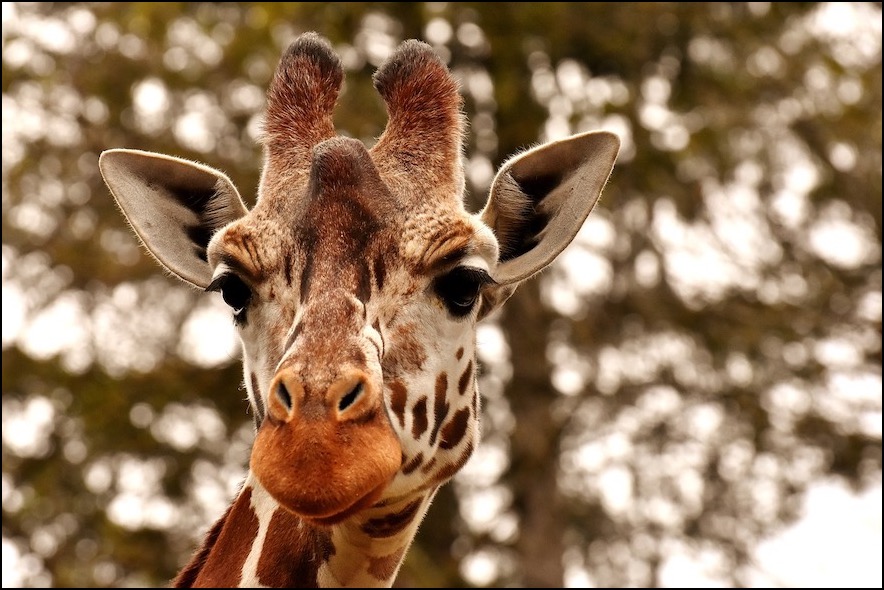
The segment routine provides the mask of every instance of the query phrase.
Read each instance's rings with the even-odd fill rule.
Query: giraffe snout
[[[304,379],[311,374],[294,365],[279,370],[270,384],[267,418],[258,430],[250,461],[251,469],[271,496],[290,511],[321,524],[337,522],[377,501],[402,464],[402,448],[383,407],[382,387],[364,370],[352,368],[341,370],[331,379]]]
[[[278,422],[289,422],[296,419],[305,420],[328,419],[338,422],[359,421],[376,412],[380,407],[381,402],[380,389],[365,372],[358,370],[349,370],[327,386],[307,386],[294,368],[287,368],[279,371],[273,380],[270,387],[269,413],[272,419]]]

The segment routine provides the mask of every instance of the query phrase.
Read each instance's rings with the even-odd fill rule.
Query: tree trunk
[[[550,322],[554,317],[539,301],[539,280],[532,280],[522,286],[507,304],[502,326],[507,336],[512,356],[513,376],[506,391],[516,422],[511,441],[511,468],[505,479],[511,487],[517,513],[522,515],[515,547],[517,563],[516,582],[527,587],[563,587],[563,517],[557,485],[557,462],[560,428],[554,421],[551,410],[557,395],[549,380],[550,368],[545,354]]]

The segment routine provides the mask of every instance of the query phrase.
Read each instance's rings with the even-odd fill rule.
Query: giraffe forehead
[[[214,266],[222,262],[240,272],[253,283],[261,283],[281,276],[287,287],[318,287],[319,282],[331,281],[331,285],[351,291],[371,287],[365,282],[372,279],[378,291],[383,287],[385,278],[391,277],[398,268],[400,280],[418,282],[472,254],[482,251],[483,243],[477,243],[475,229],[468,220],[447,216],[443,213],[421,212],[411,217],[377,218],[359,208],[332,208],[334,213],[326,224],[324,217],[308,216],[301,220],[303,225],[290,220],[260,218],[244,219],[225,230],[210,256]],[[305,299],[308,293],[303,292],[300,299]]]
[[[306,271],[311,279],[330,275],[340,284],[341,274],[388,271],[400,267],[417,276],[432,274],[438,267],[453,264],[466,255],[487,250],[487,239],[459,203],[456,207],[432,200],[419,207],[404,208],[391,203],[392,196],[363,185],[330,190],[320,195],[296,196],[290,208],[255,208],[250,214],[226,228],[210,246],[210,262],[215,265],[222,261],[240,269],[257,283],[275,274],[284,275],[289,285]]]

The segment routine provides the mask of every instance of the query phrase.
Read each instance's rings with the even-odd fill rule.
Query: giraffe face
[[[218,290],[231,307],[242,338],[247,389],[260,426],[250,466],[271,494],[292,511],[321,522],[332,522],[381,499],[390,500],[445,482],[466,462],[477,442],[479,400],[475,385],[475,328],[484,288],[491,283],[499,247],[491,231],[461,207],[462,194],[444,194],[452,185],[424,197],[418,208],[408,194],[398,193],[396,179],[376,164],[372,154],[356,139],[333,138],[316,145],[307,182],[266,186],[254,211],[215,234],[208,247],[208,260],[214,272],[210,290]]]
[[[478,404],[474,383],[474,332],[483,288],[490,284],[499,248],[492,232],[462,208],[461,122],[459,90],[445,66],[427,46],[408,42],[375,74],[375,84],[387,103],[390,119],[384,134],[370,151],[358,140],[336,136],[330,116],[343,75],[340,63],[327,44],[303,37],[283,56],[270,87],[265,125],[265,162],[256,208],[216,234],[207,247],[207,259],[213,274],[209,289],[219,290],[232,307],[242,335],[247,386],[260,423],[250,466],[266,490],[280,503],[298,515],[323,523],[335,522],[380,500],[391,501],[448,480],[465,462],[475,445]]]
[[[106,150],[99,160],[100,171],[124,214],[147,249],[173,274],[192,285],[216,292],[229,304],[242,341],[245,380],[258,428],[250,462],[252,471],[274,500],[294,513],[320,524],[336,523],[370,506],[404,506],[399,524],[463,466],[477,443],[479,400],[476,390],[475,323],[502,304],[522,281],[542,270],[571,242],[595,204],[613,168],[620,141],[610,132],[590,132],[534,148],[509,159],[496,174],[484,210],[474,215],[463,210],[463,155],[464,124],[457,82],[427,44],[404,41],[373,76],[389,117],[384,133],[370,149],[358,140],[337,136],[331,116],[343,78],[343,68],[328,43],[313,33],[299,37],[283,55],[269,89],[263,141],[265,155],[256,206],[249,212],[230,180],[216,169],[173,157],[127,149]],[[391,523],[381,519],[367,523],[383,537]]]

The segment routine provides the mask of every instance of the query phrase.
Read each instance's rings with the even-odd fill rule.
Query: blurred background
[[[882,310],[881,3],[752,2],[630,3],[202,3],[2,3],[2,567],[4,586],[165,586],[233,496],[245,472],[252,435],[232,321],[220,297],[199,293],[165,274],[137,243],[98,174],[98,154],[109,147],[138,148],[197,160],[227,172],[251,205],[260,174],[259,132],[266,87],[283,48],[301,31],[315,30],[330,38],[342,58],[347,76],[335,119],[339,132],[373,142],[385,124],[384,106],[370,84],[373,70],[403,38],[422,38],[435,47],[460,80],[470,124],[466,153],[469,209],[479,210],[497,165],[518,149],[580,131],[606,129],[619,133],[624,147],[602,199],[577,238],[550,270],[527,284],[479,330],[484,441],[462,473],[439,494],[403,567],[397,585],[432,587],[521,586],[881,586]]]

